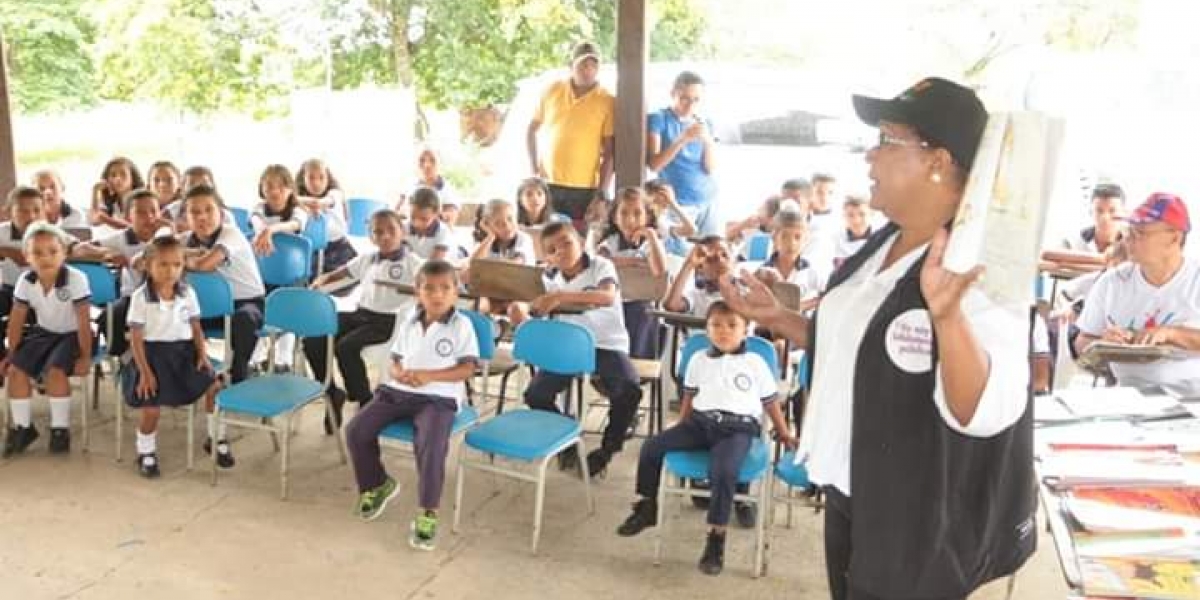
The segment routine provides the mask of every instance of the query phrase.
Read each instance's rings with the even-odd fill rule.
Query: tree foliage
[[[93,37],[93,29],[90,22],[79,13],[82,0],[4,0],[0,5],[0,24],[7,45],[10,86],[17,111],[31,113],[62,111],[89,105],[95,100],[93,88],[95,74],[89,48]]]

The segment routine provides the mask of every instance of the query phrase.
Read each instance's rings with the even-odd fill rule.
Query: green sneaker
[[[436,514],[427,512],[416,517],[412,523],[409,541],[411,547],[415,549],[426,551],[432,551],[435,547],[438,520]]]
[[[356,512],[363,521],[370,521],[376,519],[382,512],[390,500],[397,494],[399,487],[395,480],[389,477],[377,488],[361,493]]]

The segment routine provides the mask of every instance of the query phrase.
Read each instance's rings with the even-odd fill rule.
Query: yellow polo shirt
[[[548,132],[549,146],[541,155],[540,159],[551,183],[569,187],[593,189],[599,186],[599,169],[603,139],[613,136],[615,103],[612,95],[599,84],[580,98],[574,97],[571,82],[567,79],[552,84],[543,95],[533,118],[541,124]]]

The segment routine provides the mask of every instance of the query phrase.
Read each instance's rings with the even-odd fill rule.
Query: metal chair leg
[[[187,459],[187,470],[190,471],[194,469],[195,442],[194,438],[195,434],[194,430],[196,410],[195,403],[188,406],[188,416],[186,441],[187,445],[187,449],[186,453]]]
[[[290,440],[290,436],[285,432],[290,431],[293,414],[289,413],[286,419],[285,424],[284,435],[282,435],[281,478],[281,500],[286,500],[288,493],[288,479]]]
[[[212,450],[209,454],[210,455],[211,477],[211,485],[215,486],[217,484],[218,472],[216,444],[217,440],[210,441],[213,445]],[[220,432],[221,416],[221,412],[218,404],[212,413],[216,432]]]
[[[596,510],[593,496],[590,489],[591,482],[586,464],[587,450],[583,435],[581,433],[576,443],[580,460],[583,462],[582,474],[585,490],[585,496],[589,511],[589,516],[594,515]]]
[[[124,403],[122,398],[118,398],[115,407],[115,461],[119,463],[122,462],[123,452],[123,437]]]
[[[549,461],[555,455],[551,455],[543,459],[540,463],[538,469],[538,476],[536,484],[533,531],[532,538],[532,553],[536,555],[541,532],[542,518],[544,503],[546,472]]]
[[[660,566],[662,563],[662,550],[667,521],[665,517],[666,489],[666,483],[668,480],[668,474],[664,463],[660,473],[660,484],[658,492],[657,505],[657,525],[655,528],[654,551],[654,557],[653,562],[654,566]]]
[[[459,532],[460,516],[462,508],[462,499],[465,480],[464,473],[465,469],[461,455],[462,449],[460,449],[460,456],[457,462],[456,475],[456,487],[454,503],[454,511],[452,523],[452,532],[457,534]]]
[[[89,453],[90,441],[89,412],[89,402],[90,398],[88,398],[89,393],[86,378],[83,382],[84,398],[82,404],[81,418],[83,433],[83,438],[82,453]]]

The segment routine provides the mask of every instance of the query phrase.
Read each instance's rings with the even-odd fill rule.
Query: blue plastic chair
[[[352,198],[347,201],[348,220],[347,227],[348,235],[360,237],[370,237],[370,232],[369,220],[374,213],[388,208],[387,204],[377,200],[362,198]]]
[[[244,207],[226,207],[234,217],[236,226],[248,239],[254,237],[254,232],[250,217],[250,211]]]
[[[769,257],[772,243],[771,236],[765,233],[757,232],[747,237],[744,254],[747,261],[756,262],[766,261]]]
[[[532,551],[536,553],[541,531],[547,466],[550,460],[568,448],[575,446],[581,459],[587,455],[580,423],[571,418],[548,411],[532,410],[517,410],[501,414],[469,430],[465,437],[466,446],[480,453],[523,463],[531,463],[535,468],[534,474],[500,466],[489,460],[468,460],[465,450],[459,453],[453,530],[457,532],[459,526],[466,468],[470,468],[534,483],[536,487]],[[534,320],[519,325],[514,338],[514,357],[537,368],[564,375],[584,376],[595,371],[595,342],[591,332],[581,326],[560,321]],[[585,467],[582,472],[589,514],[594,514],[595,508],[590,489],[589,476]]]
[[[312,402],[325,396],[334,363],[330,361],[320,380],[290,374],[258,376],[233,385],[217,393],[214,417],[219,426],[227,413],[244,415],[255,420],[228,421],[231,425],[269,431],[275,438],[282,438],[281,477],[281,499],[286,499],[288,491],[289,441],[292,422],[298,411]],[[283,288],[273,291],[266,299],[265,324],[274,331],[290,333],[300,338],[314,338],[325,337],[329,355],[333,356],[333,341],[338,329],[336,307],[331,297],[321,292],[299,288]],[[337,436],[341,462],[346,463],[346,453],[343,437]],[[217,479],[216,452],[213,452],[212,481],[215,486]],[[333,421],[332,404],[326,399],[326,415]],[[280,418],[285,421],[281,424],[274,422]]]
[[[105,339],[110,341],[114,330],[112,304],[119,300],[118,275],[103,264],[84,262],[74,262],[69,265],[82,272],[88,281],[91,295],[89,300],[92,306],[99,309],[106,310]],[[106,346],[97,344],[92,357],[92,374],[90,384],[86,379],[82,383],[85,396],[81,413],[81,421],[83,429],[83,452],[88,452],[90,443],[89,410],[98,410],[100,379],[103,373],[102,364],[110,358]]]
[[[235,309],[235,302],[231,286],[228,281],[215,272],[189,272],[186,276],[187,281],[197,295],[201,313],[200,319],[223,318],[223,327],[219,330],[205,331],[206,337],[213,339],[231,339],[231,319]],[[230,344],[224,344],[224,352],[221,358],[211,361],[218,372],[226,373],[230,360]]]
[[[329,242],[328,233],[328,221],[324,215],[319,215],[315,216],[310,216],[301,235],[310,242],[312,249],[316,254],[316,267],[315,274],[319,275],[322,271],[324,266],[324,254]]]
[[[301,236],[284,233],[274,233],[272,239],[275,249],[270,255],[256,257],[260,273],[265,284],[271,286],[286,286],[303,285],[310,275],[313,243]]]
[[[710,455],[707,450],[672,451],[666,454],[663,466],[658,501],[658,524],[655,541],[655,564],[661,564],[662,546],[667,522],[664,511],[668,494],[693,497],[710,497],[710,491],[692,488],[689,481],[708,479]],[[753,577],[759,577],[763,571],[765,548],[765,524],[770,495],[770,450],[762,437],[754,440],[739,470],[738,482],[748,484],[759,483],[757,494],[736,494],[735,499],[757,503],[758,509],[755,528],[756,535],[753,562]],[[777,355],[774,346],[766,340],[758,337],[749,337],[746,341],[747,351],[759,355],[767,364],[772,374],[778,379],[780,372]],[[711,342],[706,334],[700,333],[687,338],[681,353],[680,372],[683,379],[694,355],[711,347]],[[672,476],[680,480],[682,485],[671,485]]]

